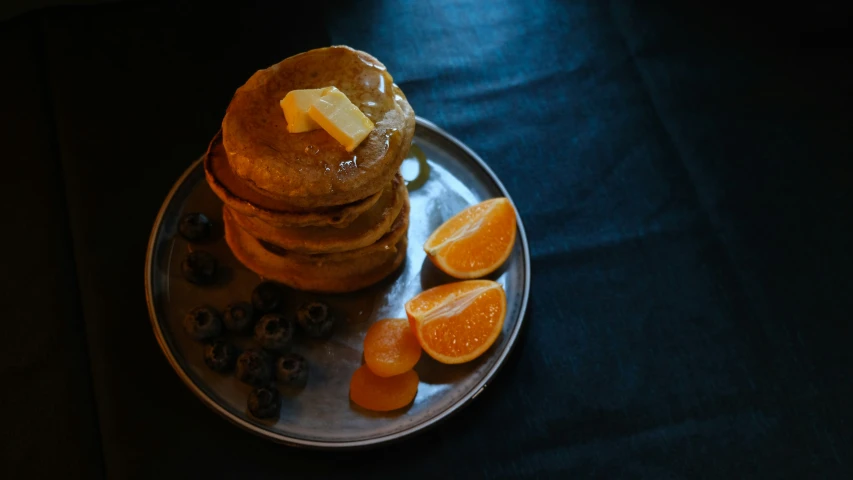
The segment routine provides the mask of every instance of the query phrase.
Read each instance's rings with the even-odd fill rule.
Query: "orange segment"
[[[425,242],[424,249],[431,261],[440,269],[449,275],[462,279],[478,278],[489,274],[496,270],[506,261],[512,250],[516,235],[516,213],[508,198],[501,197],[488,200],[469,207],[458,213],[436,229]]]
[[[350,384],[350,397],[353,402],[366,409],[376,411],[390,411],[404,407],[413,401],[417,392],[419,382],[419,378],[415,370],[410,370],[400,375],[389,377],[380,377],[373,373],[367,366],[363,365],[353,373]]]
[[[420,358],[422,350],[420,344],[410,328],[408,321],[404,319],[386,319],[375,322],[367,331],[364,341],[364,356],[365,362],[372,372],[381,377],[388,377],[402,374],[413,368]]]
[[[470,280],[443,285],[424,291],[407,302],[405,306],[411,327],[422,347],[430,356],[442,363],[455,364],[470,361],[482,355],[496,340],[502,329],[506,312],[506,295],[501,285],[491,280]]]

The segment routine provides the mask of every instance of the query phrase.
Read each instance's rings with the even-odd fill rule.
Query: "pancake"
[[[250,188],[238,177],[233,172],[227,159],[222,141],[221,131],[211,141],[204,159],[204,169],[207,182],[216,195],[233,210],[245,216],[256,218],[274,227],[294,227],[321,226],[346,227],[359,216],[374,206],[382,194],[382,190],[355,202],[340,206],[320,208],[309,211],[288,210],[292,207],[283,202],[261,194]]]
[[[310,266],[319,263],[354,261],[361,257],[385,253],[402,238],[408,234],[410,206],[407,200],[402,210],[395,220],[390,231],[381,237],[378,241],[363,248],[348,251],[323,254],[303,254],[291,252],[261,240],[255,240],[266,249],[275,254],[288,257],[295,264],[306,265]],[[228,218],[223,220],[224,223],[230,223],[236,227],[240,227],[224,208],[223,214],[228,213]]]
[[[288,252],[263,243],[257,240],[236,224],[228,208],[223,207],[223,220],[226,241],[235,257],[245,266],[264,278],[277,281],[299,290],[329,293],[341,293],[359,290],[379,282],[398,268],[405,258],[407,246],[408,208],[407,203],[391,230],[377,242],[367,247],[353,251],[319,255],[305,255]]]
[[[369,210],[361,215],[346,228],[320,227],[280,228],[273,227],[258,219],[246,216],[232,210],[231,214],[237,224],[254,237],[295,253],[314,254],[340,252],[359,249],[374,243],[390,230],[394,221],[408,201],[408,193],[402,177],[398,174],[384,190],[378,202]]]
[[[312,50],[286,59],[266,69],[257,71],[233,96],[222,123],[223,143],[234,174],[258,192],[281,201],[294,208],[307,209],[348,204],[379,191],[392,180],[410,146],[415,127],[414,113],[406,98],[382,63],[367,53],[344,46],[337,46]],[[351,154],[323,129],[291,134],[286,130],[286,121],[278,102],[291,90],[337,86],[376,126]]]
[[[335,264],[295,269],[282,262],[282,258],[262,248],[257,251],[257,244],[240,245],[234,251],[234,255],[249,268],[257,273],[263,278],[276,281],[298,290],[321,293],[345,293],[364,289],[379,282],[387,277],[399,268],[406,256],[407,239],[404,238],[393,247],[393,256],[381,263],[365,268],[354,274],[342,274],[338,272],[339,265]]]

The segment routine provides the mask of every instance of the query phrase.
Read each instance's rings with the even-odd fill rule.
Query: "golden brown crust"
[[[368,54],[345,46],[337,46],[313,50],[288,58],[277,64],[257,72],[237,90],[228,108],[222,124],[224,146],[233,172],[255,190],[297,208],[317,208],[350,203],[364,197],[366,192],[376,192],[392,180],[410,145],[415,126],[414,113],[406,98],[382,63]],[[293,89],[321,88],[336,85],[377,126],[351,154],[322,129],[296,134],[288,133],[279,100]]]
[[[245,216],[256,218],[274,227],[292,227],[331,226],[339,228],[345,228],[359,216],[373,207],[383,193],[381,189],[365,198],[349,204],[332,207],[318,208],[308,211],[291,211],[289,205],[261,194],[250,188],[234,174],[228,162],[219,132],[210,143],[203,162],[207,182],[216,195],[233,210]]]
[[[362,250],[361,255],[354,255],[350,252],[311,256],[271,250],[239,227],[231,216],[228,209],[223,207],[223,221],[225,228],[225,238],[233,254],[242,264],[262,277],[277,281],[299,290],[329,293],[340,293],[360,290],[380,281],[395,271],[405,259],[407,247],[407,238],[405,234],[408,224],[408,213],[401,214],[405,219],[397,230],[402,235],[392,235],[390,231],[383,239],[397,239],[391,244],[381,243],[379,248],[368,247]]]
[[[273,227],[257,218],[245,216],[232,210],[231,214],[237,224],[255,238],[268,242],[279,247],[296,253],[315,254],[340,252],[359,249],[376,242],[391,229],[393,223],[403,209],[404,204],[408,202],[408,194],[402,177],[398,174],[389,186],[384,190],[380,199],[371,209],[361,215],[346,228],[320,227],[280,228]]]
[[[312,265],[318,262],[322,263],[335,262],[346,262],[368,256],[385,252],[408,234],[410,206],[407,199],[402,210],[395,220],[390,231],[381,237],[378,241],[363,248],[348,251],[314,255],[302,254],[285,250],[263,241],[259,241],[266,249],[278,255],[287,256],[294,262],[306,265]]]

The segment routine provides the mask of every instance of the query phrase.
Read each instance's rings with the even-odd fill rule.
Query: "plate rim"
[[[182,381],[202,403],[239,428],[274,442],[291,446],[335,450],[368,448],[397,441],[423,432],[433,427],[471,403],[489,384],[502,367],[515,347],[517,339],[526,319],[531,283],[531,263],[528,241],[519,211],[504,185],[490,167],[470,148],[458,139],[430,121],[416,115],[416,127],[422,127],[443,138],[467,154],[490,178],[515,208],[518,234],[521,246],[524,278],[521,304],[517,323],[509,335],[506,346],[500,354],[494,365],[473,388],[449,407],[437,413],[425,422],[405,430],[365,440],[336,442],[309,440],[286,436],[267,430],[233,414],[205,393],[183,369],[169,346],[161,329],[152,296],[153,253],[163,218],[174,196],[185,181],[195,170],[204,157],[195,160],[178,178],[164,199],[153,225],[146,250],[145,273],[145,292],[150,322],[159,346],[170,365]]]

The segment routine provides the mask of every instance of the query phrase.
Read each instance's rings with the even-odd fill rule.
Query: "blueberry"
[[[223,318],[224,324],[227,329],[236,332],[241,332],[245,331],[251,326],[253,319],[253,308],[251,304],[247,302],[237,302],[228,305],[225,310]]]
[[[234,367],[238,354],[237,348],[231,343],[220,339],[207,344],[204,350],[204,361],[208,367],[217,372],[225,372],[230,370]]]
[[[307,381],[308,371],[308,364],[303,356],[296,354],[288,354],[278,358],[276,362],[276,375],[279,381],[283,384],[296,387],[301,387],[305,385]]]
[[[281,306],[283,299],[283,293],[281,288],[276,284],[272,282],[264,282],[256,286],[251,295],[252,304],[255,310],[260,314],[266,314],[274,311]]]
[[[208,217],[201,213],[190,213],[182,217],[179,227],[179,232],[182,237],[191,242],[196,242],[204,240],[210,236],[211,230],[211,222]]]
[[[217,268],[217,259],[211,254],[204,251],[194,251],[189,253],[181,265],[182,272],[185,278],[192,283],[201,285],[212,284],[215,280],[215,276]]]
[[[258,386],[267,384],[272,379],[272,373],[271,362],[267,353],[260,349],[255,348],[244,351],[237,359],[236,374],[239,380],[250,385]]]
[[[330,334],[334,325],[334,318],[329,314],[329,310],[326,304],[319,302],[310,302],[301,305],[297,311],[297,321],[308,336],[316,338],[326,337]]]
[[[210,339],[219,335],[222,330],[222,322],[219,312],[211,306],[203,305],[193,309],[185,315],[183,323],[184,328],[189,335],[197,340],[203,340]]]
[[[292,321],[287,319],[281,314],[265,314],[258,322],[255,326],[254,332],[256,340],[260,346],[268,350],[277,351],[285,351],[290,346],[294,331],[294,326]]]
[[[272,418],[278,415],[281,407],[281,399],[279,391],[272,385],[258,387],[252,390],[248,398],[248,409],[251,415],[257,418],[262,419]]]

